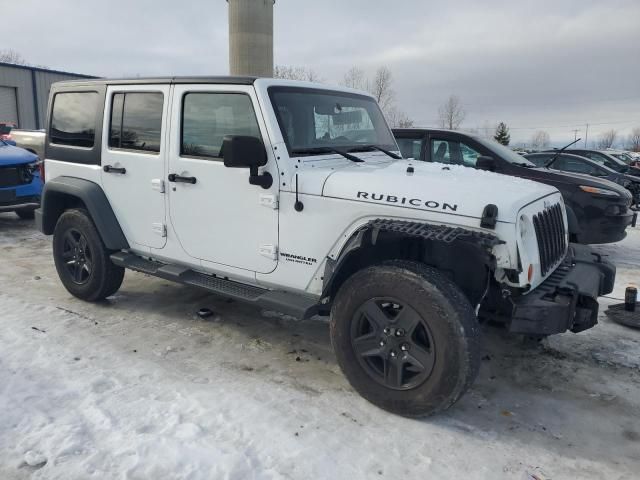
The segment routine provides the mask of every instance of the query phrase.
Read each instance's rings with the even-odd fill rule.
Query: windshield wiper
[[[292,154],[311,154],[332,153],[336,153],[353,162],[359,163],[365,161],[355,156],[348,153],[332,147],[315,147],[313,148],[306,148],[296,149],[292,150]]]
[[[349,149],[349,152],[355,152],[362,151],[360,152],[375,150],[385,153],[388,156],[394,159],[402,159],[402,157],[392,152],[377,145],[371,144],[366,145],[358,146]]]
[[[549,168],[555,161],[560,154],[566,149],[581,140],[581,138],[579,138],[576,140],[556,151],[555,155],[545,164],[545,168]]]

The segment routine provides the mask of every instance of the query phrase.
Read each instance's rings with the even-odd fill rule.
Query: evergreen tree
[[[510,137],[509,130],[507,126],[504,122],[500,122],[496,129],[494,137],[495,140],[503,145],[508,146],[510,142]]]

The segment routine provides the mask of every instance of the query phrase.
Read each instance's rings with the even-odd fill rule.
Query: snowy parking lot
[[[484,327],[486,350],[478,379],[466,396],[443,416],[421,420],[403,419],[371,406],[350,388],[333,358],[326,322],[297,320],[225,300],[190,288],[128,271],[122,289],[106,303],[88,304],[71,297],[59,282],[52,262],[50,240],[13,214],[0,215],[0,479],[254,479],[374,478],[413,479],[635,479],[640,471],[640,331],[613,324],[602,312],[614,299],[603,299],[599,326],[582,333],[553,336],[544,345],[529,346],[493,327]],[[623,298],[625,285],[637,281],[640,270],[640,228],[619,244],[597,247],[618,266],[618,280],[612,297]],[[205,306],[215,315],[202,320],[195,313]]]

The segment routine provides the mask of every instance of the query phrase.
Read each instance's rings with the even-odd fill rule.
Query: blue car
[[[39,207],[43,184],[42,163],[36,155],[16,146],[10,141],[0,140],[0,212],[14,211],[21,219],[34,219],[34,210]]]

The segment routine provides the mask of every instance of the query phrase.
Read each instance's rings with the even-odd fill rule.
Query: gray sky
[[[589,139],[594,139],[604,130],[616,128],[622,136],[640,124],[640,2],[636,0],[567,0],[519,2],[497,0],[436,2],[423,0],[386,1],[364,0],[277,0],[275,7],[275,63],[313,68],[328,83],[339,83],[349,67],[358,66],[371,74],[383,64],[393,71],[397,103],[419,125],[436,125],[438,107],[450,93],[460,96],[468,113],[463,128],[477,128],[503,120],[511,127],[512,143],[528,142],[539,126],[550,133],[554,145],[574,137],[573,128],[581,129],[577,136],[584,136],[584,124],[590,122]],[[105,76],[207,74],[228,74],[227,5],[225,0],[185,0],[181,2],[162,0],[21,0],[3,4],[3,48],[12,48],[32,62],[63,70]]]

